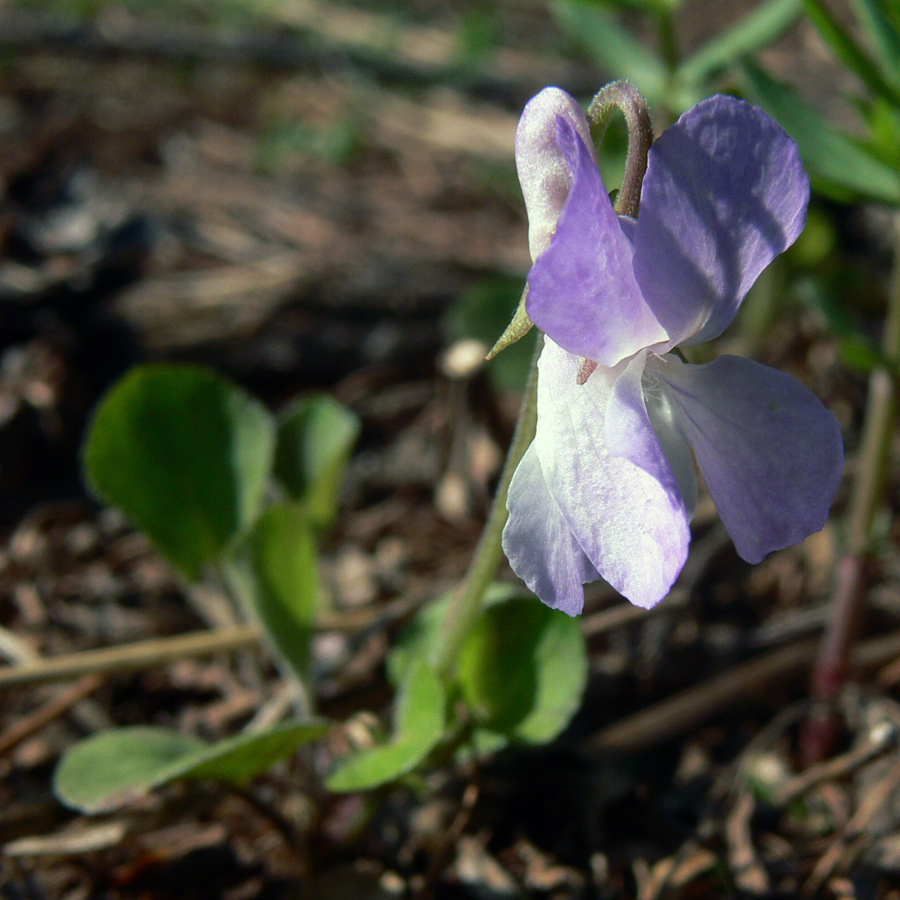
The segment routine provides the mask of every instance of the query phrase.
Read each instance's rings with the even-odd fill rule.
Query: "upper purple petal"
[[[645,411],[614,396],[616,383],[627,367],[624,363],[615,369],[598,367],[583,386],[575,383],[582,361],[547,339],[539,364],[537,431],[534,444],[547,488],[569,529],[592,565],[613,587],[638,606],[650,607],[665,596],[685,563],[690,536],[687,513],[676,481]],[[617,452],[626,448],[628,455],[612,455],[606,441],[615,435]]]
[[[654,363],[654,371],[664,380],[678,411],[679,424],[694,452],[719,513],[742,558],[756,564],[770,552],[795,544],[824,526],[841,477],[843,461],[842,437],[837,421],[812,392],[792,376],[747,359],[725,355],[709,364],[689,365],[672,356]]]
[[[528,279],[527,311],[532,320],[564,349],[605,366],[612,366],[643,348],[664,341],[668,337],[643,298],[632,269],[632,245],[624,234],[606,191],[592,154],[577,131],[565,117],[557,119],[558,142],[572,173],[572,183],[567,200],[549,245],[536,260]]]
[[[739,99],[720,95],[697,104],[661,135],[650,151],[635,239],[634,272],[644,296],[671,339],[671,345],[700,343],[718,336],[734,317],[749,288],[771,260],[794,242],[804,227],[810,185],[793,139],[765,112]]]
[[[571,171],[557,140],[557,119],[562,116],[582,138],[586,145],[591,146],[590,127],[580,105],[567,92],[555,87],[547,87],[527,103],[519,120],[516,136],[516,164],[529,222],[529,244],[532,260],[536,259],[549,243],[565,204],[572,181]]]

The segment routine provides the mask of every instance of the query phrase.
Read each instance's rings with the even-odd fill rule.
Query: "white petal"
[[[507,502],[510,517],[503,531],[503,548],[513,570],[544,603],[572,615],[582,612],[584,599],[583,584],[600,578],[576,541],[547,488],[535,448],[532,443],[519,463],[510,485]]]
[[[624,363],[612,368],[598,367],[583,386],[576,383],[582,361],[547,339],[539,364],[538,421],[535,445],[546,484],[570,530],[595,568],[610,584],[636,605],[648,607],[663,599],[685,563],[690,536],[687,511],[672,471],[645,411],[615,395],[616,382],[628,366]],[[612,456],[606,442],[616,434],[615,452],[628,454]]]

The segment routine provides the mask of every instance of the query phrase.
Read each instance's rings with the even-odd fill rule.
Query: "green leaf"
[[[257,513],[270,470],[274,443],[274,422],[264,407],[235,385],[210,370],[196,366],[153,364],[137,367],[117,383],[101,402],[91,424],[84,455],[85,474],[96,492],[107,501],[120,507],[188,579],[196,580],[203,565],[214,562],[231,542],[251,524]]]
[[[587,4],[613,10],[620,13],[625,10],[629,10],[648,15],[656,15],[674,11],[682,5],[683,0],[581,0]]]
[[[439,649],[439,641],[453,592],[449,592],[423,607],[400,635],[387,660],[387,674],[389,682],[397,689],[408,679],[411,669],[420,659],[424,659],[432,666],[436,666]]]
[[[877,98],[866,108],[866,121],[869,131],[869,145],[873,153],[877,155],[880,160],[896,169],[900,169],[900,108],[881,98]]]
[[[226,577],[233,579],[239,595],[248,603],[262,624],[268,638],[280,654],[302,678],[306,673],[312,629],[318,612],[320,592],[315,539],[306,510],[297,504],[285,503],[270,508],[260,516],[250,532],[236,549],[232,558],[224,568]]]
[[[165,781],[171,781],[177,778],[206,779],[232,784],[242,784],[265,772],[278,762],[291,756],[299,747],[317,740],[329,731],[331,724],[323,720],[312,720],[300,722],[290,722],[264,730],[243,733],[207,746],[201,751],[173,766],[164,775]]]
[[[580,621],[548,608],[533,598],[517,598],[488,607],[474,627],[460,653],[458,677],[463,696],[478,725],[528,743],[549,742],[562,731],[578,709],[587,680],[588,660]]]
[[[398,688],[407,678],[410,668],[419,658],[424,658],[431,666],[436,666],[440,649],[440,640],[454,591],[450,590],[421,609],[412,621],[400,635],[387,659],[387,674],[391,684]],[[484,609],[514,598],[535,599],[520,584],[509,582],[494,582],[488,589],[482,601]]]
[[[754,9],[726,31],[712,38],[681,64],[676,73],[676,78],[684,84],[704,85],[717,72],[733,65],[736,59],[768,46],[798,18],[802,8],[802,0],[769,0]]]
[[[287,723],[270,730],[244,734],[214,744],[164,728],[144,726],[128,727],[101,732],[77,743],[64,754],[54,774],[54,792],[61,801],[86,813],[106,812],[124,805],[152,789],[181,778],[210,779],[231,783],[242,783],[263,772],[276,762],[294,753],[297,748],[322,736],[330,726],[323,722]]]
[[[461,746],[455,757],[457,762],[462,763],[474,758],[481,759],[491,756],[504,749],[510,744],[510,736],[504,733],[483,728],[474,727],[467,743]]]
[[[847,135],[832,128],[821,115],[789,88],[775,80],[759,67],[746,63],[740,67],[747,93],[781,123],[798,144],[802,156],[818,189],[834,198],[846,201],[868,199],[891,205],[900,204],[900,173],[883,163]]]
[[[870,46],[877,56],[882,71],[895,85],[900,83],[900,34],[896,25],[890,20],[888,7],[884,0],[852,0],[852,4]]]
[[[615,78],[628,78],[638,85],[651,106],[664,100],[667,95],[668,77],[665,64],[630,32],[619,24],[616,14],[584,0],[554,0],[550,8],[556,21],[563,31],[591,57],[595,63]]]
[[[336,515],[341,483],[346,465],[360,432],[360,422],[358,416],[338,403],[326,394],[302,399],[287,409],[280,418],[275,456],[275,474],[292,498],[304,504],[311,520],[317,528],[324,529],[331,525]]]
[[[900,91],[895,84],[889,83],[884,74],[872,61],[864,50],[858,45],[825,5],[817,0],[803,0],[808,16],[827,45],[830,46],[836,57],[866,85],[875,95],[889,100],[896,105],[900,104]],[[893,73],[889,70],[886,77],[892,77]]]
[[[394,780],[410,772],[423,761],[444,736],[446,720],[446,689],[440,678],[423,658],[419,657],[410,667],[397,699],[394,735],[390,743],[361,751],[341,763],[328,778],[326,785],[331,791],[342,792],[366,790]]]
[[[878,368],[883,367],[885,360],[877,348],[869,341],[863,338],[849,337],[841,340],[839,344],[841,357],[846,367],[862,372],[869,373]]]
[[[143,794],[156,783],[160,773],[179,761],[205,748],[205,741],[167,729],[139,726],[104,731],[79,742],[65,752],[54,774],[54,792],[59,799],[68,805],[89,813],[106,811],[126,804],[133,798]]]

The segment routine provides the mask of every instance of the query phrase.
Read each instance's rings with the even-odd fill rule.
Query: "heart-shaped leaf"
[[[399,687],[406,679],[410,668],[421,656],[433,667],[437,665],[442,634],[454,592],[451,590],[436,598],[420,610],[412,621],[401,633],[387,660],[387,676],[392,685]],[[534,597],[520,585],[508,582],[495,582],[489,586],[482,601],[485,609],[513,598]]]
[[[578,709],[587,680],[588,662],[584,639],[579,620],[548,608],[532,598],[514,598],[488,607],[476,623],[459,654],[458,679],[464,698],[479,725],[489,730],[506,734],[512,739],[530,743],[542,743],[552,740],[563,730]]]
[[[203,367],[168,364],[153,364],[137,367],[118,382],[102,401],[90,427],[84,455],[86,477],[106,501],[119,506],[189,580],[196,580],[203,565],[216,561],[224,549],[254,521],[271,468],[275,424],[263,406],[234,384]]]

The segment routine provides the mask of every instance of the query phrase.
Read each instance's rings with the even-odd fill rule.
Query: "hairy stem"
[[[653,134],[648,105],[636,87],[628,81],[616,81],[607,85],[595,96],[588,109],[587,115],[595,142],[599,145],[614,111],[618,109],[624,114],[628,131],[628,146],[625,171],[615,205],[617,214],[638,217],[641,189],[647,166],[648,155],[653,139]]]
[[[486,524],[464,580],[452,597],[438,652],[436,666],[440,674],[449,674],[455,665],[459,651],[481,610],[483,598],[494,577],[502,559],[501,534],[508,517],[506,503],[509,486],[516,467],[533,439],[537,420],[537,362],[543,343],[542,337],[537,342],[529,376],[511,444]]]
[[[838,694],[847,677],[851,651],[859,626],[872,565],[873,522],[883,499],[884,484],[889,463],[891,440],[898,414],[898,386],[895,373],[900,362],[900,220],[894,222],[894,262],[882,343],[882,354],[886,365],[873,371],[870,379],[855,481],[847,519],[846,549],[838,564],[831,602],[830,620],[817,657],[812,680],[813,697],[826,705],[825,714],[807,723],[804,739],[804,755],[810,763],[827,756],[834,741],[835,726],[827,706]]]

